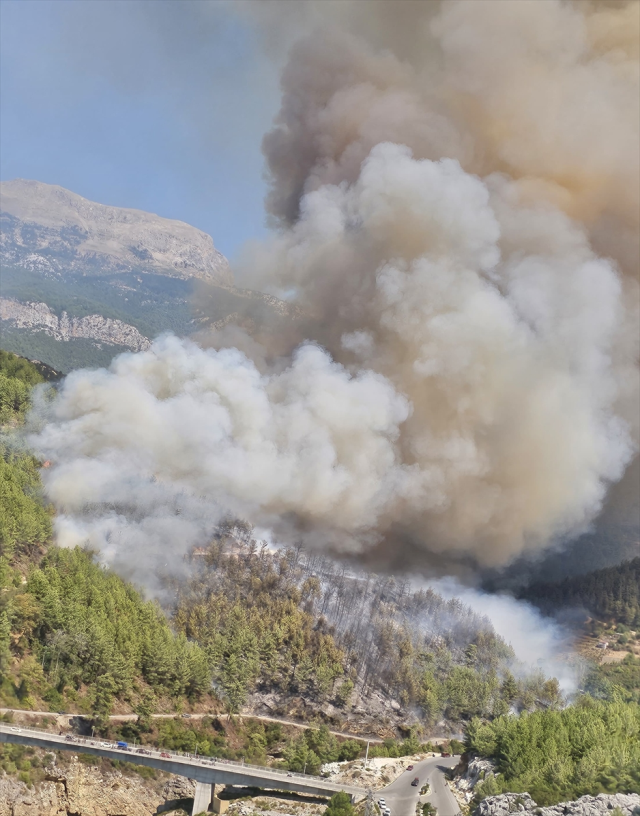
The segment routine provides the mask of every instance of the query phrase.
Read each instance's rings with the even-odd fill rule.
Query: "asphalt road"
[[[377,802],[382,796],[391,812],[391,816],[415,816],[417,803],[420,797],[420,789],[428,782],[430,786],[430,794],[424,797],[422,801],[430,801],[437,809],[438,816],[457,816],[460,811],[457,801],[445,783],[444,774],[445,769],[454,767],[459,761],[459,757],[446,758],[434,757],[415,763],[412,771],[406,771],[386,788],[376,791],[374,798]],[[410,784],[416,777],[420,779],[419,785],[414,787]]]

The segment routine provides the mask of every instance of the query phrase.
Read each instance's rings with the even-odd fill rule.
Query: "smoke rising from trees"
[[[608,487],[622,477],[636,450],[638,410],[637,332],[638,90],[637,3],[485,2],[463,0],[446,3],[307,3],[286,24],[298,34],[282,76],[282,107],[263,145],[272,184],[266,207],[277,229],[271,239],[248,248],[239,273],[245,280],[297,302],[306,316],[288,354],[257,353],[255,362],[235,349],[202,350],[190,342],[162,337],[145,353],[120,357],[107,372],[76,372],[67,379],[34,443],[55,464],[46,475],[48,493],[61,512],[58,523],[61,542],[91,539],[116,562],[149,564],[150,552],[162,563],[205,539],[219,519],[231,513],[273,530],[283,540],[302,539],[309,548],[359,555],[382,566],[415,565],[425,572],[499,566],[588,528],[602,507]],[[268,37],[283,29],[284,6],[276,2],[248,7]]]

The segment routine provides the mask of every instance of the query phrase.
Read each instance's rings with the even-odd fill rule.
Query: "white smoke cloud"
[[[507,179],[491,177],[486,183],[464,172],[456,161],[415,161],[406,147],[384,143],[373,150],[354,186],[323,186],[305,197],[299,222],[256,256],[254,268],[270,280],[296,287],[304,306],[337,309],[327,342],[335,332],[337,348],[355,344],[360,359],[347,368],[316,345],[300,345],[287,367],[264,375],[238,350],[207,351],[171,336],[157,341],[147,353],[119,356],[109,371],[75,372],[66,379],[49,422],[34,443],[55,465],[46,481],[49,496],[66,516],[96,516],[103,530],[105,508],[129,508],[123,515],[135,517],[135,541],[171,539],[175,527],[183,547],[204,534],[203,522],[232,512],[265,524],[288,516],[313,529],[316,540],[339,549],[367,548],[393,525],[408,529],[426,553],[448,548],[491,566],[589,522],[600,506],[609,481],[620,477],[632,449],[626,426],[613,412],[619,374],[610,356],[614,336],[624,320],[619,279],[611,263],[594,257],[578,228],[554,210],[522,207]],[[184,519],[169,525],[165,511],[186,493],[195,504]],[[120,528],[121,509],[112,521]],[[123,533],[122,546],[133,544]]]
[[[399,489],[403,473],[393,444],[409,411],[408,403],[381,375],[368,371],[352,376],[314,344],[298,348],[289,367],[280,373],[264,376],[238,350],[206,351],[187,340],[166,336],[156,341],[148,352],[118,356],[110,370],[78,371],[68,376],[50,410],[48,421],[33,443],[55,465],[43,475],[48,494],[60,512],[57,524],[60,543],[73,545],[85,537],[112,560],[159,562],[205,539],[219,520],[228,513],[267,519],[292,513],[352,532],[372,526]]]
[[[366,21],[360,3],[328,4],[324,28],[294,47],[283,75],[283,106],[263,144],[273,182],[267,208],[282,228],[269,240],[248,249],[241,273],[255,284],[295,300],[305,313],[303,342],[270,367],[272,355],[255,348],[255,362],[234,348],[206,352],[191,342],[163,337],[147,352],[119,357],[109,371],[76,372],[67,379],[34,445],[55,463],[46,476],[47,491],[60,511],[60,540],[88,538],[125,563],[154,550],[160,562],[205,539],[222,515],[238,514],[284,537],[301,536],[308,545],[394,562],[400,541],[411,542],[411,558],[426,572],[434,561],[495,567],[587,528],[600,511],[608,486],[621,478],[638,442],[637,297],[632,234],[637,200],[637,58],[628,33],[631,4],[606,10],[555,1],[510,4],[461,0],[444,4],[368,4]],[[312,2],[300,13],[303,28],[320,8]],[[270,25],[283,7],[269,3]],[[336,15],[344,25],[339,33],[329,25]],[[605,258],[593,246],[609,247]]]
[[[557,677],[563,694],[571,694],[575,692],[585,667],[583,661],[577,659],[572,650],[575,634],[555,621],[543,617],[539,611],[530,605],[507,595],[484,593],[463,585],[453,579],[444,579],[432,583],[433,588],[446,598],[458,598],[475,612],[490,619],[493,628],[513,649],[516,659],[513,669],[525,676],[538,670],[548,676]]]

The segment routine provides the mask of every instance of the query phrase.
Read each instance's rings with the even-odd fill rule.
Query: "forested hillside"
[[[490,722],[472,721],[467,730],[466,745],[468,750],[480,756],[493,759],[499,775],[489,777],[476,788],[476,799],[508,791],[529,793],[538,804],[543,805],[574,799],[586,794],[625,792],[640,792],[640,706],[619,701],[596,701],[585,695],[574,705],[559,711],[549,710],[523,714],[519,717],[505,716]]]
[[[12,445],[9,437],[0,438],[0,572],[6,570],[18,544],[24,550],[47,541],[51,533],[50,513],[43,505],[40,494],[39,464],[34,457],[19,446]],[[14,428],[21,423],[30,404],[32,386],[45,381],[43,376],[33,363],[0,350],[0,427],[4,429]],[[0,627],[7,625],[0,617]]]
[[[210,687],[210,670],[205,653],[195,644],[173,633],[165,615],[156,604],[144,601],[138,591],[111,572],[98,566],[90,553],[80,550],[62,550],[50,545],[52,512],[43,504],[38,462],[10,432],[20,424],[30,403],[31,387],[45,379],[34,364],[6,352],[0,352],[0,416],[5,433],[1,442],[0,481],[0,698],[3,705],[25,708],[47,705],[53,709],[71,707],[104,720],[117,698],[133,706],[152,703],[156,695],[177,699],[202,696]]]
[[[404,718],[409,710],[419,712],[421,721],[431,725],[444,717],[455,722],[477,715],[494,716],[514,706],[522,710],[560,702],[558,683],[536,674],[516,681],[509,670],[514,653],[485,620],[456,600],[447,601],[431,590],[410,592],[407,582],[384,576],[357,575],[327,559],[304,555],[301,550],[273,550],[253,540],[249,526],[231,522],[196,558],[196,574],[187,586],[179,587],[174,622],[181,631],[201,644],[209,654],[216,682],[230,709],[235,711],[255,694],[268,693],[279,698],[276,709],[287,711],[287,698],[302,698],[303,708],[328,710],[335,723],[344,720],[353,708],[361,715],[376,709],[376,700],[387,699]],[[380,720],[391,711],[380,712]]]
[[[535,583],[520,595],[536,605],[546,612],[551,612],[562,607],[573,606],[583,608],[601,620],[617,622],[640,629],[640,557],[618,565],[554,583]]]
[[[134,705],[139,699],[167,693],[176,698],[197,698],[206,693],[210,686],[207,658],[198,646],[171,632],[165,616],[155,604],[144,601],[136,590],[114,574],[97,566],[83,550],[63,550],[53,547],[37,567],[30,570],[26,584],[16,586],[16,575],[7,570],[2,584],[8,588],[12,649],[20,663],[18,696],[25,707],[29,707],[33,693],[56,708],[76,701],[86,713],[92,712],[98,721],[110,714],[114,698],[119,697]]]

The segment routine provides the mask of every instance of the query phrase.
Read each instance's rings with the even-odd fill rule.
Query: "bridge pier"
[[[213,800],[215,799],[215,784],[199,782],[196,782],[196,787],[194,795],[194,802],[192,812],[192,816],[196,816],[197,814],[210,812],[210,808]]]

